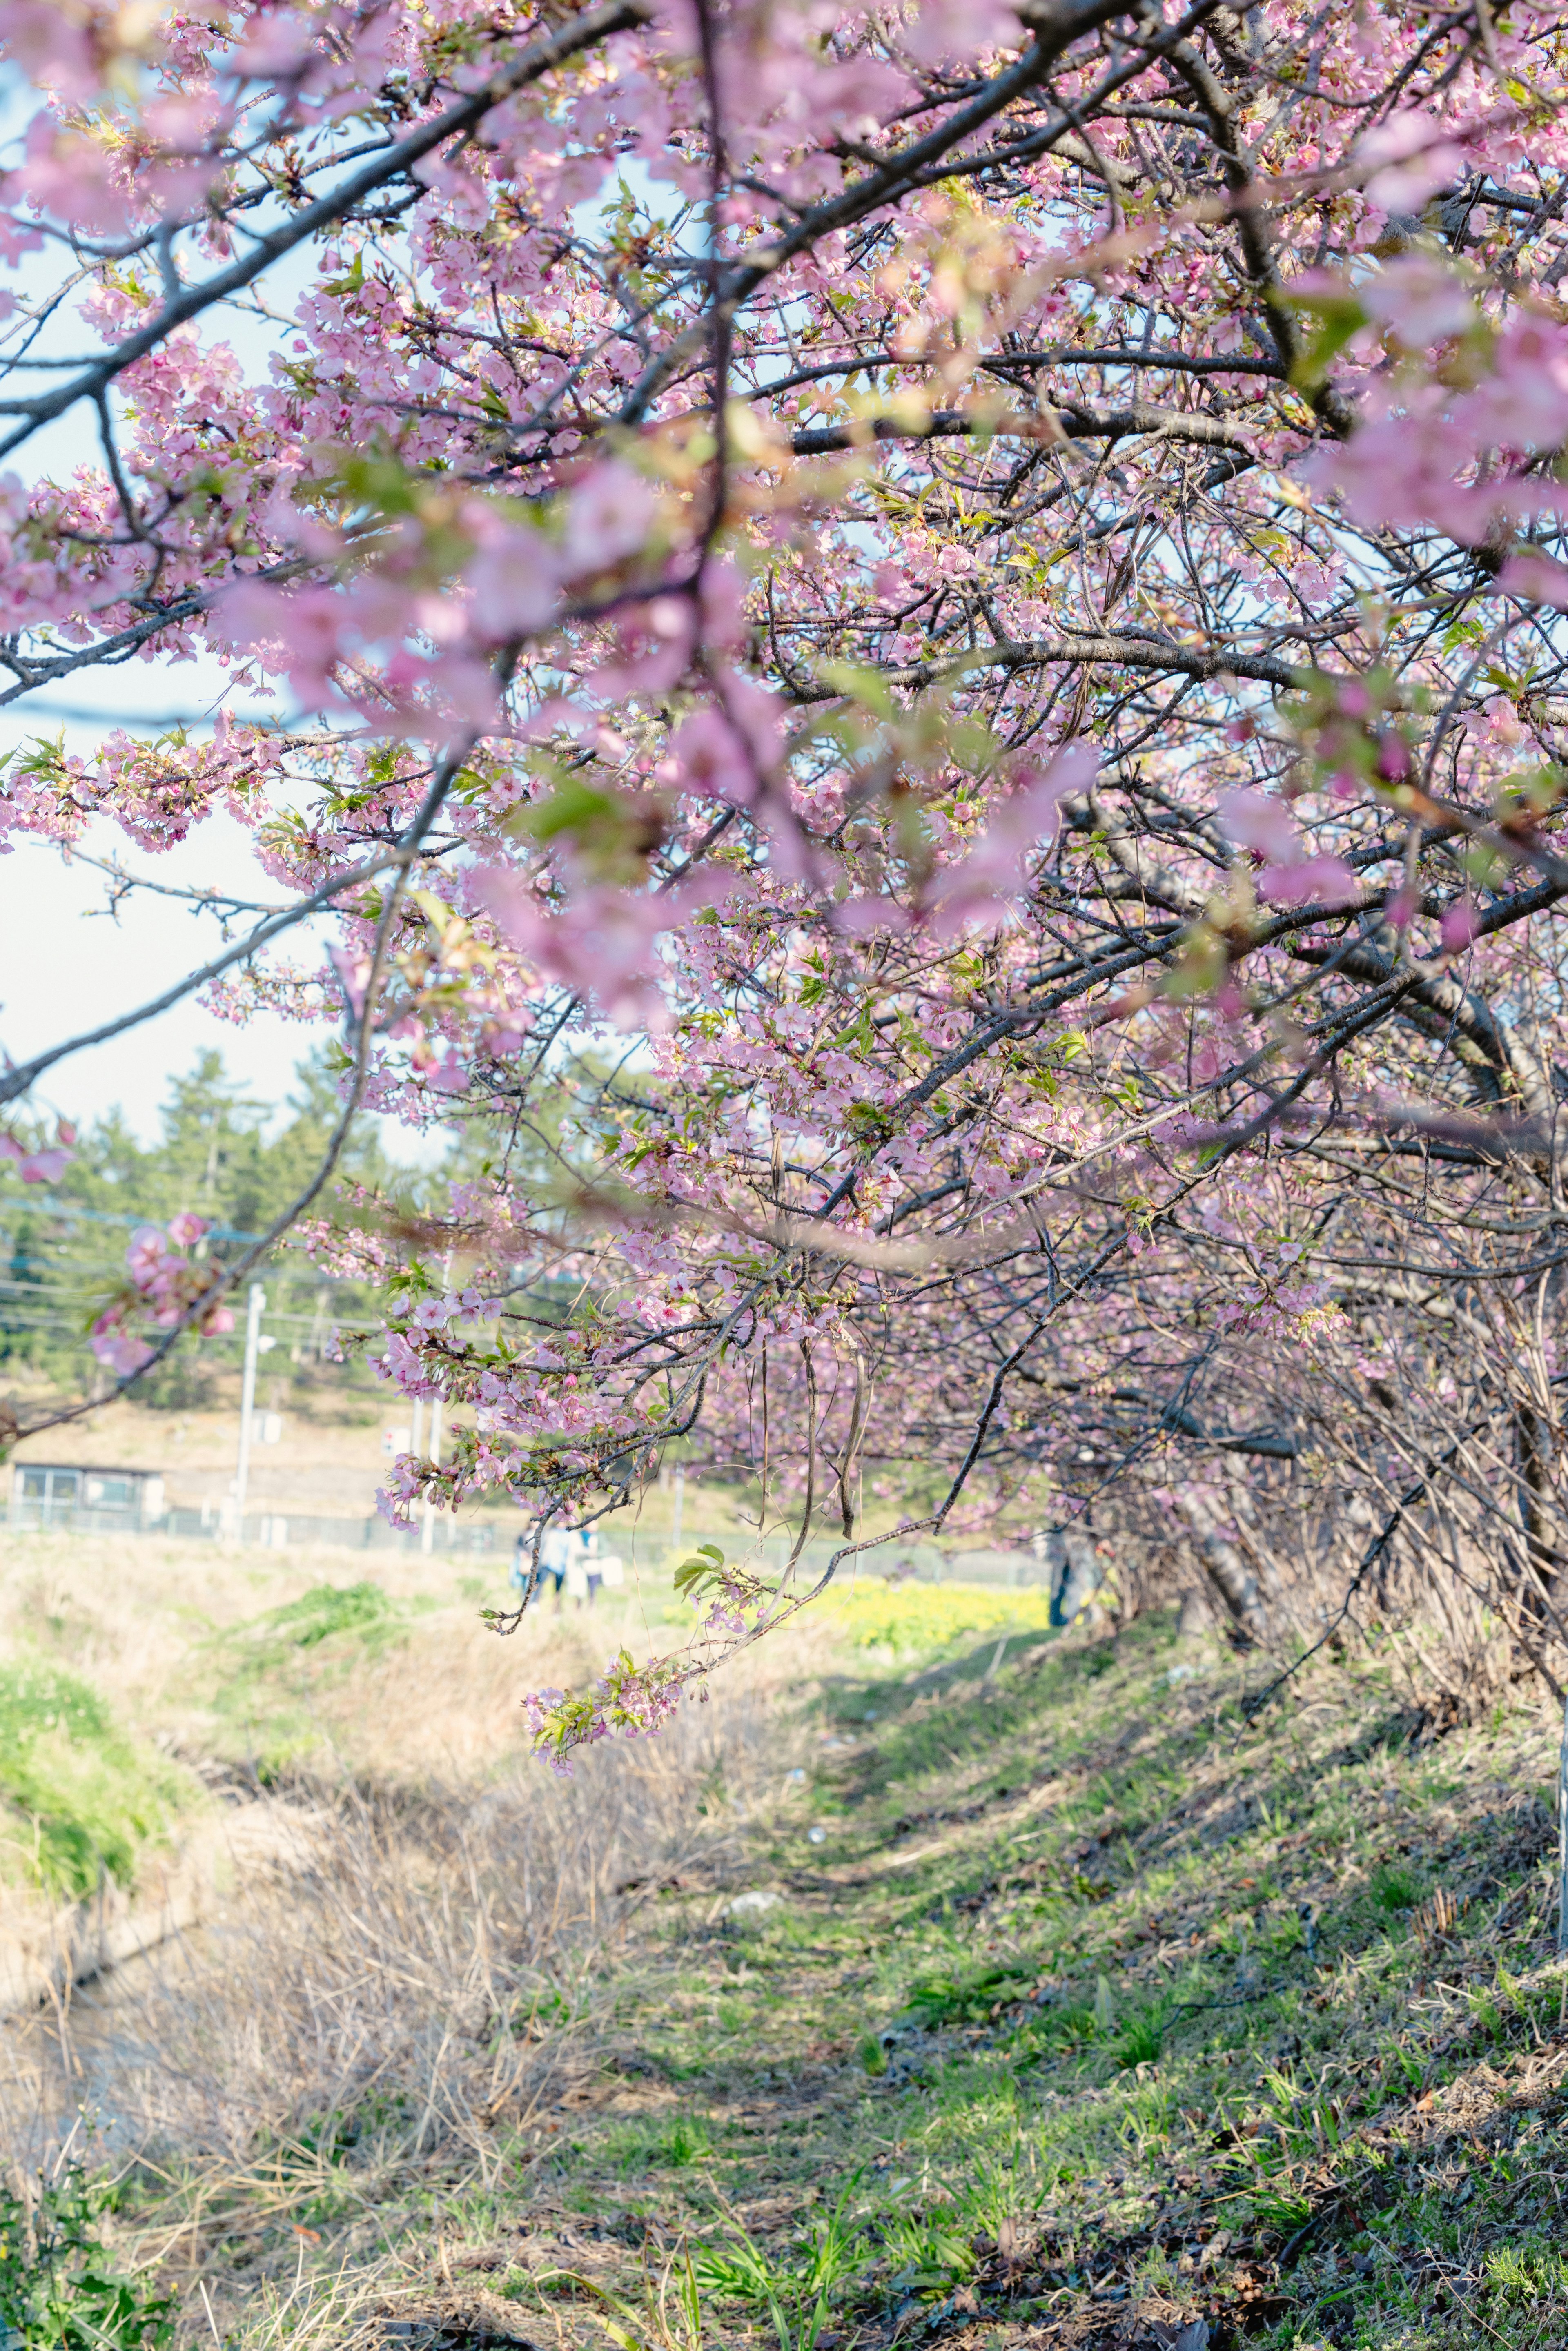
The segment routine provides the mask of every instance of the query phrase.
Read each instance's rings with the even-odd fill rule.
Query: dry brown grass
[[[166,1539],[0,1534],[0,1653],[40,1652],[89,1677],[110,1682],[126,1719],[150,1735],[203,1738],[217,1720],[215,1677],[244,1664],[244,1646],[215,1656],[211,1646],[318,1586],[371,1582],[395,1604],[420,1612],[418,1642],[387,1650],[384,1692],[371,1691],[359,1659],[337,1695],[331,1677],[318,1677],[312,1695],[324,1737],[341,1741],[350,1768],[389,1758],[406,1771],[462,1753],[465,1767],[516,1746],[516,1693],[535,1676],[591,1669],[618,1637],[637,1637],[660,1618],[637,1594],[616,1614],[536,1613],[513,1641],[500,1642],[479,1623],[479,1606],[505,1596],[506,1562],[299,1546],[284,1552]],[[402,1711],[390,1722],[372,1700],[379,1694]]]
[[[828,1654],[822,1631],[773,1645],[718,1680],[710,1703],[686,1707],[658,1740],[596,1753],[577,1780],[559,1782],[521,1751],[518,1698],[524,1687],[582,1679],[617,1646],[660,1632],[638,1594],[615,1614],[536,1614],[514,1640],[499,1641],[479,1624],[471,1562],[375,1559],[368,1574],[412,1614],[380,1645],[344,1635],[286,1660],[254,1656],[242,1627],[316,1586],[361,1581],[368,1564],[350,1553],[275,1559],[173,1543],[33,1538],[9,1543],[0,1565],[0,1654],[44,1656],[107,1690],[141,1739],[156,1740],[204,1785],[121,1907],[172,1875],[193,1894],[193,1921],[131,1963],[0,2022],[0,2132],[12,2162],[30,2167],[66,2137],[141,2179],[137,2252],[185,2282],[187,2330],[210,2338],[207,2304],[226,2342],[345,2342],[387,2275],[391,2215],[442,2181],[446,2193],[484,2192],[544,2145],[597,2051],[605,1975],[661,1880],[719,1884],[742,1817],[779,1799],[797,1740],[779,1705]],[[287,1767],[257,1776],[253,1757],[281,1719],[296,1750]],[[38,1920],[38,1898],[16,1883],[0,1893],[0,1918]]]

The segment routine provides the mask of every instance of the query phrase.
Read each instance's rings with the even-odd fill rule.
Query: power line
[[[154,1216],[98,1209],[44,1192],[0,1201],[0,1337],[20,1341],[30,1336],[85,1344],[88,1321],[104,1303],[105,1290],[124,1280],[123,1258],[72,1238],[71,1227],[92,1226],[121,1229],[162,1228],[166,1220]],[[363,1278],[285,1263],[276,1264],[271,1278],[284,1293],[317,1290],[319,1302],[312,1311],[294,1311],[279,1307],[268,1312],[267,1322],[326,1336],[321,1327],[321,1290],[361,1285]],[[207,1227],[204,1240],[244,1247],[262,1237],[217,1223]],[[206,1348],[240,1344],[240,1334],[217,1332],[204,1338]]]
[[[52,1214],[127,1228],[158,1225],[158,1217],[147,1215],[126,1215],[92,1209],[77,1203],[62,1201],[52,1196],[37,1195],[25,1201],[18,1200],[8,1205],[24,1214],[35,1208],[47,1209]],[[248,1245],[260,1239],[262,1236],[221,1225],[209,1225],[204,1238]]]

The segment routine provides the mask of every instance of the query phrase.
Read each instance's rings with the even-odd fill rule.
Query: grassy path
[[[498,2156],[495,2185],[436,2205],[399,2319],[429,2340],[510,2332],[541,2343],[685,2346],[747,2338],[793,2351],[874,2345],[1271,2346],[1558,2346],[1568,2338],[1568,2269],[1559,2213],[1568,2170],[1568,1980],[1551,1959],[1552,1748],[1545,1717],[1523,1710],[1428,1743],[1381,1671],[1333,1672],[1248,1734],[1237,1709],[1241,1667],[1148,1623],[1113,1643],[1016,1640],[915,1675],[888,1667],[829,1685],[815,1729],[816,1762],[748,1832],[745,1856],[649,1896],[646,1930],[601,2022],[600,2055],[561,2103]]]
[[[467,1588],[310,1584],[287,1596],[200,1561],[137,1559],[120,1575],[41,1552],[16,1556],[6,1802],[103,1840],[104,1803],[131,1771],[200,1774],[230,1874],[201,1933],[53,2017],[11,2020],[0,2124],[26,2144],[31,2060],[55,2047],[101,2163],[120,2175],[106,2229],[115,2261],[178,2299],[178,2351],[465,2351],[519,2337],[545,2351],[1008,2351],[1016,2346],[1422,2346],[1552,2351],[1568,2341],[1561,2197],[1568,2180],[1568,1974],[1552,1959],[1554,1728],[1527,1705],[1439,1738],[1403,1704],[1392,1655],[1325,1669],[1249,1730],[1239,1700],[1267,1669],[1145,1621],[1116,1641],[1042,1635],[1023,1593],[864,1588],[650,1748],[591,1754],[569,1787],[516,1759],[518,1677],[578,1678],[609,1632],[598,1620],[541,1620],[518,1656],[482,1634]],[[0,2213],[0,2341],[31,2256]],[[137,1671],[85,1691],[63,1729],[55,1680],[124,1656]],[[156,2350],[123,2327],[102,2351]]]

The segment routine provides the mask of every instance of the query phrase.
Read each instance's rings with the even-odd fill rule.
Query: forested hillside
[[[209,1050],[169,1086],[155,1138],[143,1142],[120,1108],[80,1132],[71,1158],[50,1181],[25,1183],[16,1161],[0,1158],[0,1385],[87,1391],[96,1372],[87,1335],[104,1302],[125,1280],[126,1252],[137,1230],[184,1213],[201,1217],[210,1228],[196,1248],[220,1261],[272,1223],[306,1185],[339,1112],[335,1082],[323,1056],[300,1062],[295,1090],[280,1113],[228,1076],[221,1054]],[[370,1306],[371,1293],[363,1283],[329,1282],[298,1241],[279,1248],[259,1271],[269,1286],[274,1322],[286,1316],[294,1365],[320,1365],[337,1317]],[[143,1402],[183,1408],[206,1399],[238,1366],[239,1333],[234,1331],[204,1337],[193,1332],[142,1387]],[[345,1153],[343,1180],[415,1205],[422,1179],[389,1159],[371,1124],[364,1123]]]

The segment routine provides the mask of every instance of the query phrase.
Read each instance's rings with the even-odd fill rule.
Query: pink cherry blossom
[[[1465,898],[1457,901],[1445,911],[1440,923],[1441,942],[1445,952],[1451,954],[1462,953],[1479,935],[1479,915],[1474,904]]]
[[[1282,1656],[1356,1585],[1364,1528],[1404,1513],[1377,1565],[1378,1621],[1421,1610],[1436,1557],[1459,1557],[1501,1645],[1519,1617],[1520,1477],[1544,1562],[1568,1541],[1568,1480],[1553,1449],[1559,1301],[1521,1270],[1561,1199],[1563,747],[1568,603],[1568,231],[1549,199],[1568,168],[1556,19],[1533,3],[1407,24],[1388,7],[1190,15],[1177,46],[1147,10],[1050,18],[1001,5],[486,12],[439,0],[211,8],[0,0],[16,130],[0,207],[8,470],[0,475],[0,603],[19,719],[0,769],[0,843],[129,860],[113,889],[144,890],[170,848],[243,836],[259,868],[250,913],[214,897],[191,956],[208,1008],[331,1030],[341,1108],[465,1135],[463,1180],[423,1202],[419,1234],[322,1159],[301,1245],[383,1301],[372,1360],[392,1394],[444,1405],[443,1458],[394,1463],[382,1505],[394,1520],[506,1495],[533,1527],[613,1533],[663,1468],[744,1482],[768,1543],[700,1569],[678,1645],[527,1701],[529,1741],[557,1770],[606,1738],[651,1736],[728,1656],[794,1614],[773,1538],[857,1542],[933,1493],[920,1541],[1103,1541],[1128,1562],[1119,1607],[1217,1540],[1298,1578],[1266,1630]],[[92,1366],[117,1385],[228,1329],[251,1262],[187,1214],[140,1229],[90,1309]],[[0,1174],[41,1215],[75,1145],[34,1106],[55,1061],[8,1068]],[[113,686],[172,723],[34,731],[36,691],[79,707]],[[129,969],[89,1028],[139,1008]],[[1329,1445],[1333,1508],[1304,1503]]]
[[[1314,903],[1335,906],[1354,900],[1360,893],[1354,875],[1340,857],[1312,851],[1282,804],[1251,791],[1233,790],[1219,797],[1219,820],[1228,835],[1266,860],[1256,879],[1260,897],[1279,904]]]
[[[1233,789],[1220,794],[1217,805],[1219,821],[1230,838],[1281,867],[1305,858],[1305,841],[1284,805],[1254,791]]]
[[[1450,184],[1466,167],[1465,149],[1446,134],[1439,118],[1428,110],[1415,107],[1396,114],[1362,139],[1354,153],[1368,199],[1389,214],[1416,212],[1434,191]]]
[[[1511,556],[1497,577],[1500,591],[1568,610],[1568,565],[1538,552],[1527,551]]]
[[[1009,797],[993,804],[989,824],[982,840],[966,856],[942,872],[931,889],[932,926],[938,935],[953,935],[970,921],[989,914],[994,921],[1024,882],[1027,858],[1033,850],[1050,847],[1057,836],[1061,802],[1092,784],[1098,760],[1092,746],[1074,742],[1058,752],[1042,770],[1025,768]]]
[[[624,464],[613,462],[594,468],[571,492],[567,502],[562,560],[568,570],[578,573],[596,571],[643,550],[653,524],[655,502],[649,484]]]
[[[494,642],[531,634],[545,627],[559,608],[558,558],[549,544],[535,530],[507,527],[487,538],[467,567],[466,578],[473,595],[475,624],[485,638]]]
[[[1406,345],[1416,350],[1465,332],[1478,319],[1469,289],[1455,270],[1428,254],[1398,256],[1354,290],[1370,316],[1387,324]]]

